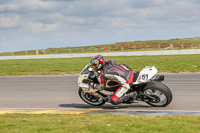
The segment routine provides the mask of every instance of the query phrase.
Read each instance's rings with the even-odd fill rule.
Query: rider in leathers
[[[131,98],[133,99],[137,96],[136,92],[128,93],[130,94],[125,94],[130,88],[130,84],[132,83],[134,74],[133,73],[132,71],[127,65],[123,64],[118,64],[113,60],[108,60],[107,63],[105,59],[102,55],[98,55],[94,57],[93,57],[90,62],[93,67],[96,71],[101,71],[99,76],[96,78],[98,79],[100,84],[97,84],[91,83],[91,86],[98,91],[99,91],[103,90],[106,86],[107,79],[108,80],[110,80],[118,82],[120,85],[118,89],[116,90],[112,96],[108,96],[108,101],[115,105],[123,102]]]

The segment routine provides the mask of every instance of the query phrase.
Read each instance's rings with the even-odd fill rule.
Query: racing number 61
[[[148,79],[148,74],[143,74],[142,76],[142,80]]]

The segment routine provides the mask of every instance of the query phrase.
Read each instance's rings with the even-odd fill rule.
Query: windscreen
[[[83,69],[81,72],[81,76],[83,74],[88,74],[89,70],[88,72],[88,69],[91,65],[89,62]]]

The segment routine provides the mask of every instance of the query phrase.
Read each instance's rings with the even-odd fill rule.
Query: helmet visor
[[[94,63],[92,66],[95,71],[97,67]]]

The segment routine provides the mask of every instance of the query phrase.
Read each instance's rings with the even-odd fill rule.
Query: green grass
[[[71,74],[78,74],[86,64],[90,61],[91,57],[83,57],[85,58],[81,58],[49,59],[28,59],[30,60],[25,59],[7,60],[0,60],[0,75],[50,75]],[[126,56],[112,57],[105,57],[107,61],[108,60],[116,60],[118,64],[123,63],[127,64],[129,66],[135,71],[139,71],[146,66],[155,66],[159,71],[160,72],[175,73],[184,72],[200,72],[200,55],[166,55],[164,56],[130,56],[124,57]]]
[[[0,132],[3,133],[47,133],[45,132],[52,133],[110,133],[151,133],[200,133],[200,116],[159,116],[137,115],[124,115],[120,114],[116,115],[110,114],[82,114],[78,115],[60,114],[43,114],[39,115],[17,114],[7,114],[3,115],[0,115]]]

